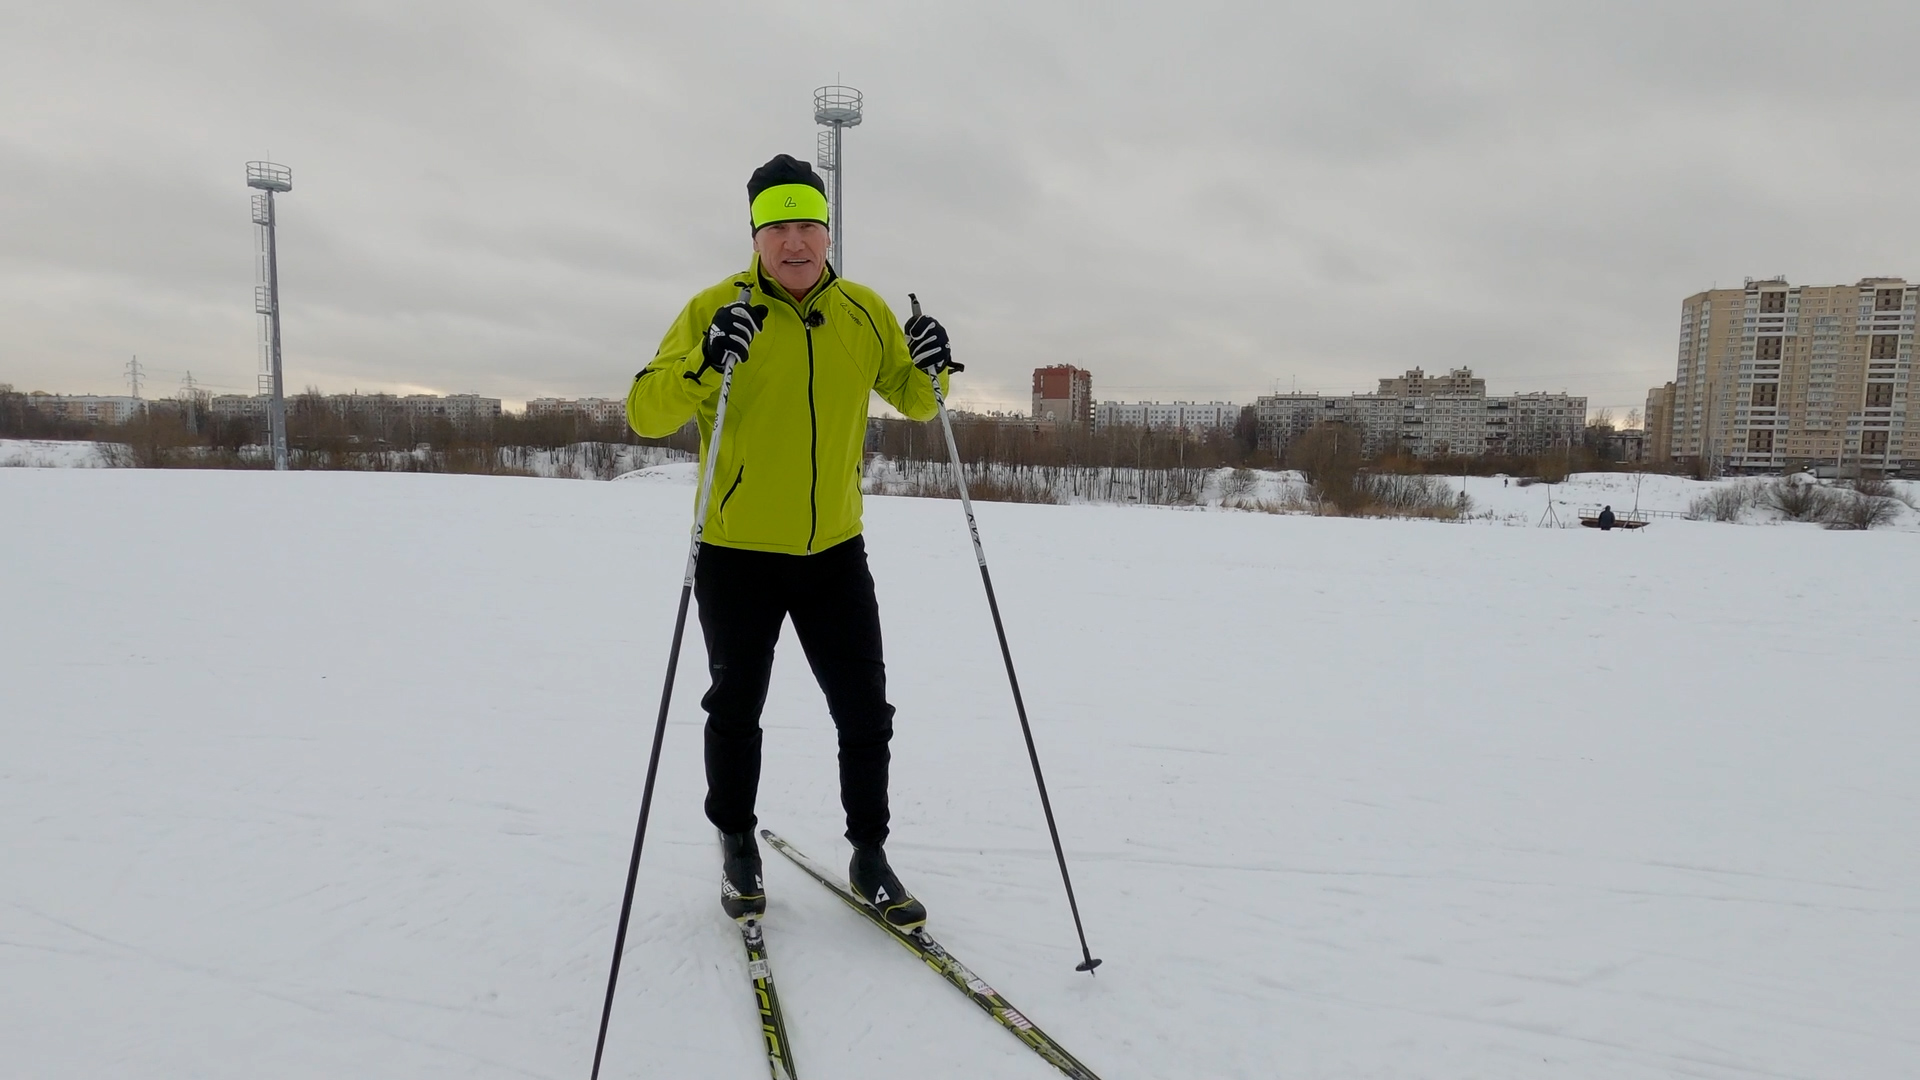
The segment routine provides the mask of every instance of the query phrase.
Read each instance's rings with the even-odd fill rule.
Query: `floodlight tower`
[[[846,128],[859,125],[862,121],[863,95],[859,90],[847,86],[832,85],[817,88],[814,93],[815,120],[827,129],[818,134],[818,166],[831,173],[831,226],[830,259],[836,271],[844,276],[845,270],[844,250],[845,232],[843,196],[843,135]]]
[[[259,390],[268,396],[269,435],[275,470],[285,471],[288,467],[287,424],[282,361],[280,307],[278,292],[275,193],[291,192],[291,169],[271,162],[253,161],[246,165],[247,185],[256,190],[252,202],[252,219],[258,228],[261,284],[256,287],[256,311],[262,318],[262,371],[259,377]]]

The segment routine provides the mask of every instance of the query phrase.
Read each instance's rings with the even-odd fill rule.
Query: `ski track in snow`
[[[1100,507],[981,505],[978,512],[1100,974],[1075,974],[1078,953],[958,507],[948,501],[869,498],[867,518],[897,705],[894,860],[958,955],[1105,1078],[1895,1078],[1920,1062],[1920,891],[1914,794],[1912,532],[1847,534],[1660,520],[1640,535]],[[675,466],[636,484],[405,475],[0,469],[0,1077],[581,1077],[587,1073],[684,552],[692,470]],[[747,1078],[766,1074],[735,930],[718,912],[716,845],[700,811],[698,632],[683,663],[607,1056],[608,1077]],[[769,944],[803,1077],[1031,1077],[1059,1075],[799,871],[768,853]],[[784,642],[769,701],[762,819],[826,862],[843,862],[831,725],[797,648]]]

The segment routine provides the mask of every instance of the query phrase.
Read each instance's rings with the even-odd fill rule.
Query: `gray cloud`
[[[1094,367],[1100,396],[1247,398],[1274,385],[1353,390],[1407,366],[1473,365],[1499,390],[1565,388],[1623,408],[1670,375],[1678,304],[1690,292],[1752,273],[1828,283],[1871,273],[1920,274],[1909,194],[1919,160],[1912,56],[1920,14],[1906,4],[1687,3],[989,4],[239,3],[176,1],[19,5],[0,20],[0,381],[49,389],[109,391],[129,353],[155,366],[161,391],[189,367],[201,381],[244,389],[255,372],[252,241],[241,163],[269,155],[295,168],[296,190],[281,203],[289,376],[295,386],[472,390],[507,397],[619,393],[687,295],[745,260],[744,177],[772,152],[811,153],[810,88],[840,76],[868,93],[868,122],[848,135],[848,269],[902,306],[912,288],[949,324],[969,369],[965,397],[1017,406],[1033,365],[1068,360]]]

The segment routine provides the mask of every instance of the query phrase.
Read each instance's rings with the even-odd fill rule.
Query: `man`
[[[1609,531],[1616,523],[1616,516],[1609,505],[1604,507],[1597,519],[1598,527],[1603,531]]]
[[[926,909],[899,883],[884,854],[889,819],[887,789],[893,709],[886,699],[879,614],[861,531],[860,477],[870,391],[916,421],[937,414],[931,379],[956,370],[945,330],[931,318],[915,317],[903,330],[877,293],[839,277],[825,259],[830,224],[824,183],[810,166],[783,153],[754,172],[747,185],[754,251],[752,264],[693,297],[668,331],[651,363],[637,375],[627,400],[628,423],[641,436],[666,436],[697,416],[704,467],[727,353],[746,358],[735,367],[694,588],[712,678],[705,707],[706,813],[722,836],[722,906],[736,920],[765,913],[754,808],[761,765],[761,717],[781,624],[790,618],[838,730],[841,795],[854,853],[848,874],[853,887],[895,925],[908,928],[925,923]],[[738,301],[742,285],[752,288],[749,302]]]

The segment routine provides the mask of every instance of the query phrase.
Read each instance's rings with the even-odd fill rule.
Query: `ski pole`
[[[724,358],[714,421],[696,502],[696,511],[653,739],[633,848],[630,860],[592,1068],[593,1080],[598,1079],[634,897],[639,866],[650,814],[669,711],[702,540],[734,368],[744,357],[730,351]],[[734,283],[740,290],[737,301],[744,305],[751,300],[751,286],[745,282]]]
[[[1039,796],[1060,870],[1083,956],[1075,970],[1092,973],[1103,961],[1091,956],[1036,747],[1024,704],[964,475],[964,471],[937,372],[929,372],[930,378],[956,482],[1021,728],[1036,781]],[[921,317],[921,308],[916,294],[909,293],[913,317]]]

